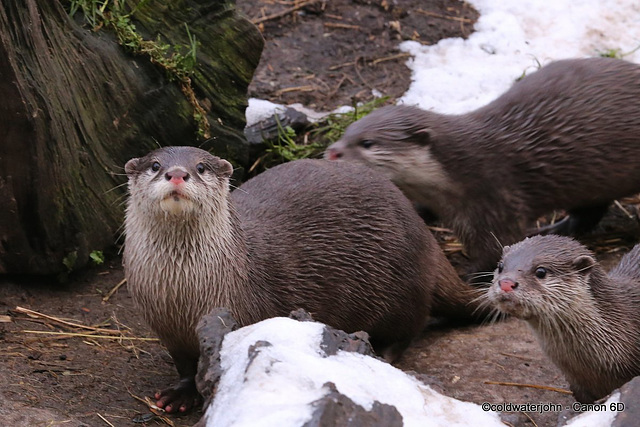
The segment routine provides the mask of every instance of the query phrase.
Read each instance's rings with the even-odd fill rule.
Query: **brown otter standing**
[[[215,307],[228,307],[242,326],[270,317],[284,315],[297,308],[304,308],[317,320],[349,332],[364,330],[370,334],[375,348],[392,351],[399,349],[423,329],[429,313],[471,318],[474,307],[467,305],[474,296],[470,288],[461,282],[410,203],[394,185],[384,177],[365,167],[321,160],[303,160],[277,166],[250,180],[230,195],[229,191],[230,163],[199,149],[190,147],[167,147],[130,161],[124,166],[129,179],[129,199],[125,219],[126,242],[124,252],[125,271],[131,293],[150,325],[171,353],[181,377],[179,385],[156,394],[157,404],[170,412],[189,410],[199,399],[194,385],[199,349],[195,329],[201,317]]]
[[[504,249],[503,259],[499,262],[488,296],[489,301],[500,311],[527,321],[538,337],[545,352],[564,373],[577,400],[584,403],[590,403],[605,396],[640,373],[640,245],[635,246],[607,276],[591,252],[571,238],[559,236],[535,236]]]
[[[444,115],[407,106],[393,106],[381,108],[351,125],[340,140],[329,147],[325,157],[366,164],[384,172],[410,199],[428,209],[451,227],[464,244],[476,270],[492,270],[500,255],[500,246],[515,243],[526,236],[527,229],[536,218],[555,209],[567,209],[570,214],[566,220],[545,231],[567,234],[586,230],[597,224],[613,199],[640,192],[640,65],[606,57],[557,61],[526,77],[490,104],[469,113],[460,115]]]

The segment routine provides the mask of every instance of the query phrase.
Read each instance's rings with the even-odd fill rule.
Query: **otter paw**
[[[168,413],[174,413],[176,412],[185,413],[202,404],[202,399],[196,388],[194,379],[182,379],[177,385],[163,390],[155,394],[156,406],[163,409]]]

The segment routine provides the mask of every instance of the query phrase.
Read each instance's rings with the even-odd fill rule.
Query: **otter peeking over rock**
[[[202,317],[216,307],[228,307],[241,327],[303,307],[314,319],[347,332],[363,330],[369,333],[375,349],[389,358],[396,356],[424,327],[430,314],[464,319],[483,318],[487,315],[478,310],[477,294],[460,280],[409,201],[387,178],[363,166],[320,160],[300,160],[275,167],[248,181],[231,194],[228,187],[233,168],[229,162],[194,147],[166,147],[127,162],[125,168],[129,181],[129,196],[125,222],[126,237],[123,262],[130,292],[146,320],[170,352],[181,378],[179,384],[156,394],[157,405],[171,412],[188,410],[200,402],[194,383],[199,353],[196,325]]]
[[[488,301],[501,312],[527,321],[537,336],[546,354],[564,373],[577,400],[583,403],[590,403],[605,396],[634,377],[640,375],[640,245],[636,245],[607,276],[589,250],[572,238],[552,235],[531,237],[504,249],[502,260],[498,263],[493,282],[487,293]]]
[[[614,199],[640,192],[640,66],[619,59],[589,58],[556,61],[525,77],[488,105],[466,114],[444,115],[408,106],[388,106],[375,111],[349,126],[342,138],[327,149],[325,157],[332,160],[344,160],[368,165],[384,173],[413,201],[437,215],[459,237],[472,261],[471,271],[491,271],[500,257],[501,245],[512,244],[524,238],[535,219],[556,209],[565,209],[570,213],[564,220],[543,230],[547,233],[572,234],[587,231],[598,223]]]

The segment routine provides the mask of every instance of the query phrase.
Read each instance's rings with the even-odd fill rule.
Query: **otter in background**
[[[566,209],[570,213],[564,220],[543,230],[547,233],[572,234],[586,231],[596,225],[614,199],[640,192],[640,66],[622,60],[606,58],[563,60],[554,62],[527,76],[490,104],[469,113],[458,115],[444,115],[407,106],[390,106],[379,109],[349,126],[342,138],[327,149],[326,158],[368,165],[388,176],[410,199],[434,213],[456,232],[472,261],[472,271],[491,271],[500,257],[501,245],[511,244],[523,239],[535,219],[556,209]]]

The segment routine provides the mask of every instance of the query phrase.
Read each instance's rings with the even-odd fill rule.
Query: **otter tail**
[[[432,317],[443,317],[458,322],[471,322],[480,323],[486,321],[495,316],[496,311],[491,305],[486,295],[487,291],[487,284],[479,286],[472,286],[460,279],[453,268],[447,261],[440,273],[441,280],[438,280],[433,293],[432,309],[431,311]]]

